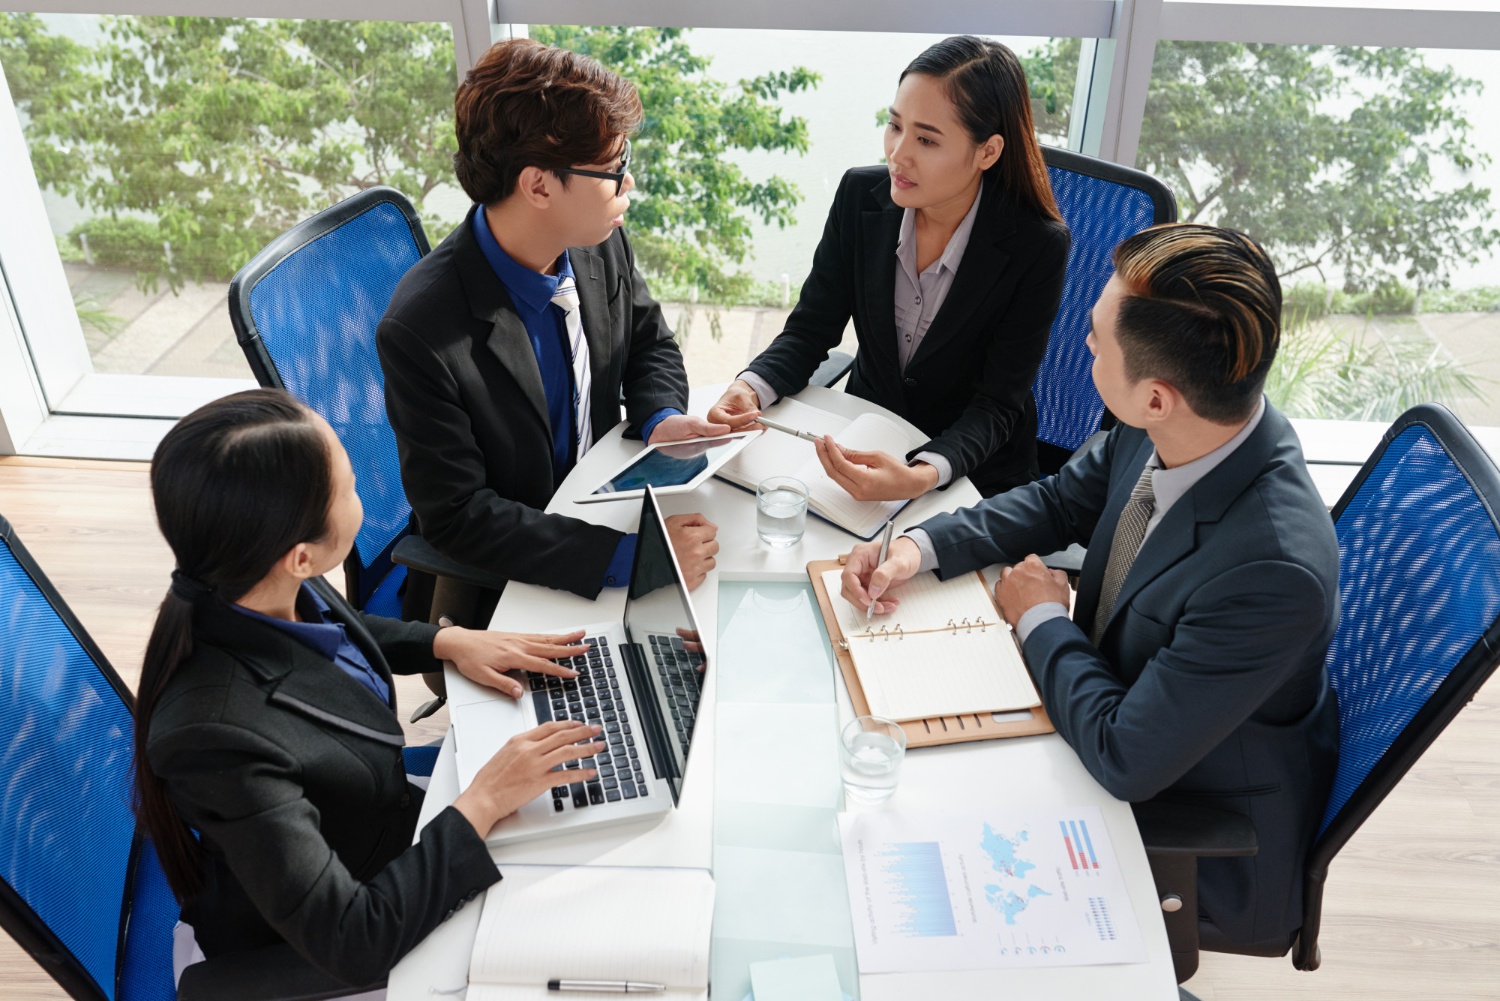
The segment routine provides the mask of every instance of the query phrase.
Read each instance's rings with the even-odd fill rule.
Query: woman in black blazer
[[[912,498],[966,474],[985,495],[1036,479],[1036,409],[1031,389],[1061,296],[1069,243],[1034,133],[1024,72],[1013,52],[999,43],[961,35],[936,44],[915,59],[902,74],[885,133],[886,165],[849,170],[840,184],[808,278],[783,332],[754,360],[709,412],[709,420],[743,428],[776,399],[799,392],[853,319],[859,347],[847,390],[905,417],[932,438],[908,456],[840,450],[828,437],[817,448],[827,473],[858,499]]]
[[[411,844],[423,793],[406,780],[391,675],[435,670],[444,658],[477,682],[519,695],[520,683],[499,673],[515,667],[567,675],[549,659],[584,652],[572,636],[523,636],[396,621],[355,612],[320,576],[347,556],[363,516],[349,459],[327,423],[280,390],[253,390],[217,401],[189,415],[168,433],[153,458],[152,481],[159,524],[179,564],[148,645],[138,694],[135,743],[138,810],[199,947],[208,958],[286,941],[315,966],[354,986],[375,983],[433,928],[499,878],[482,839],[495,822],[554,784],[549,768],[592,752],[595,726],[547,724],[510,741],[448,809],[437,815]]]

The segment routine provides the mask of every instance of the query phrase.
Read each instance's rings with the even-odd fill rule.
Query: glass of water
[[[900,725],[894,721],[877,716],[860,716],[851,721],[843,730],[841,737],[841,771],[847,805],[877,805],[892,796],[897,784],[906,746],[906,735]]]
[[[808,501],[808,489],[802,481],[789,476],[774,476],[761,481],[757,487],[757,530],[761,541],[774,548],[785,548],[798,544],[804,535]]]

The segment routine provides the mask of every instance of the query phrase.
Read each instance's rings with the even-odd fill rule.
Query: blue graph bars
[[[896,933],[910,937],[954,936],[957,930],[940,849],[939,842],[902,842],[893,844],[879,855],[886,860],[882,866],[892,885],[892,897],[906,909],[905,919],[897,925]]]

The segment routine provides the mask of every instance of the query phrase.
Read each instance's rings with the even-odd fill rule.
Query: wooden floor
[[[1200,973],[1187,986],[1203,1001],[1248,1001],[1271,998],[1365,1001],[1393,999],[1500,999],[1500,681],[1492,680],[1341,854],[1332,871],[1324,910],[1323,969],[1309,975],[1295,971],[1288,960],[1245,959],[1205,953]],[[0,458],[0,509],[120,673],[133,685],[150,625],[174,564],[153,523],[145,466],[137,464],[82,463]],[[0,997],[8,1001],[53,1001],[67,997],[7,938],[0,934]],[[447,729],[446,710],[407,733],[412,742],[428,742]],[[425,690],[416,679],[398,679],[398,696],[405,711],[426,699]]]

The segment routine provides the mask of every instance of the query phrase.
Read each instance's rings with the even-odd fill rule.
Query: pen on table
[[[891,518],[884,528],[877,566],[884,563],[887,559],[894,529],[894,522]],[[872,598],[868,607],[866,617],[868,622],[873,615],[876,599]]]
[[[807,431],[797,429],[759,416],[755,421],[768,428],[812,442],[820,440],[819,436]]]
[[[592,991],[622,993],[663,993],[667,988],[665,984],[645,982],[580,980],[550,980],[546,986],[552,991]]]

